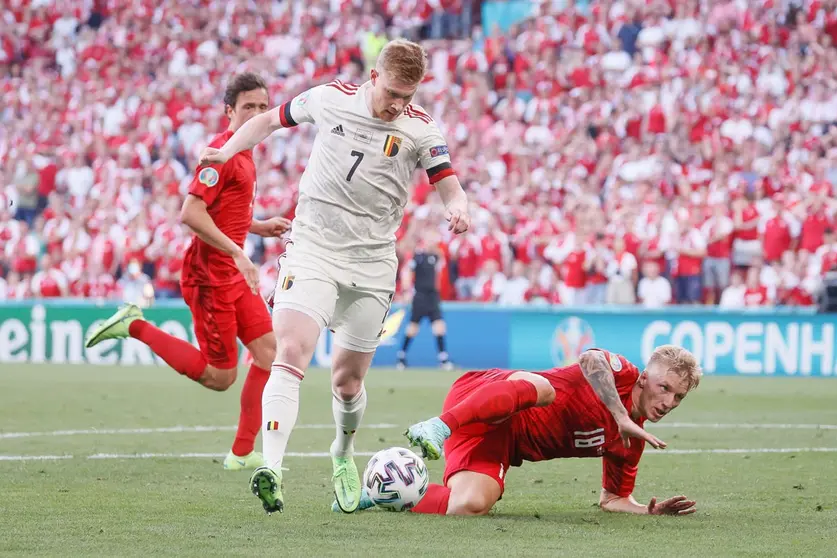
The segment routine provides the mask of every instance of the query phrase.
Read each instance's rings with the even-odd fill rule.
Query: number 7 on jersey
[[[346,178],[347,181],[351,181],[354,174],[364,157],[364,153],[355,150],[351,151],[351,155],[357,159],[352,166]]]

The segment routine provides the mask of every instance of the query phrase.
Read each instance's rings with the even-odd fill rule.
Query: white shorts
[[[396,286],[397,260],[394,254],[391,259],[381,261],[357,263],[343,263],[326,254],[303,250],[291,243],[281,261],[274,298],[274,308],[295,310],[310,316],[323,328],[328,327],[335,334],[334,343],[342,348],[363,353],[374,352],[379,344],[384,322],[389,311]]]
[[[754,264],[756,260],[763,252],[763,246],[761,240],[750,240],[734,239],[732,247],[732,263],[736,266],[749,266]]]

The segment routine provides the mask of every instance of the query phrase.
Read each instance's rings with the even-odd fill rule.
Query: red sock
[[[430,484],[424,496],[416,506],[411,511],[414,513],[446,515],[451,491],[448,487],[436,484]]]
[[[195,381],[202,376],[207,366],[207,361],[199,350],[186,341],[168,334],[146,321],[139,319],[132,322],[129,327],[130,336],[148,345],[155,354],[159,356],[170,366],[179,373]]]
[[[270,376],[270,371],[261,368],[253,363],[250,367],[242,389],[240,400],[240,414],[236,436],[232,448],[233,454],[240,457],[248,455],[253,451],[256,437],[261,428],[262,416],[262,395],[266,384]]]
[[[536,387],[531,383],[525,380],[491,382],[479,388],[466,398],[449,410],[438,417],[453,431],[465,425],[477,422],[487,423],[499,421],[536,404],[538,395]]]

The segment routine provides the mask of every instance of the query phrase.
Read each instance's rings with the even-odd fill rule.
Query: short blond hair
[[[688,385],[688,390],[690,391],[698,387],[702,374],[702,370],[695,357],[691,352],[684,348],[670,344],[657,347],[651,356],[648,362],[648,368],[655,364],[659,365],[661,369],[667,372],[673,372],[686,381]]]
[[[389,77],[405,85],[419,84],[423,79],[427,70],[427,53],[421,45],[404,39],[395,39],[384,46],[379,55],[376,64],[376,68],[379,73],[386,72]]]

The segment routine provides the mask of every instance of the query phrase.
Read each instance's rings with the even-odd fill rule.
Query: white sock
[[[267,466],[276,472],[280,472],[284,455],[286,450],[289,438],[297,420],[299,407],[299,389],[304,373],[296,367],[283,363],[274,363],[271,368],[271,374],[265,386],[262,402],[262,412],[264,425],[262,430],[264,458]]]
[[[356,431],[360,424],[367,405],[367,397],[365,386],[362,385],[361,390],[352,400],[344,401],[338,395],[333,393],[332,407],[336,428],[336,437],[331,446],[331,454],[336,457],[347,457],[352,455],[354,450],[353,443]]]

